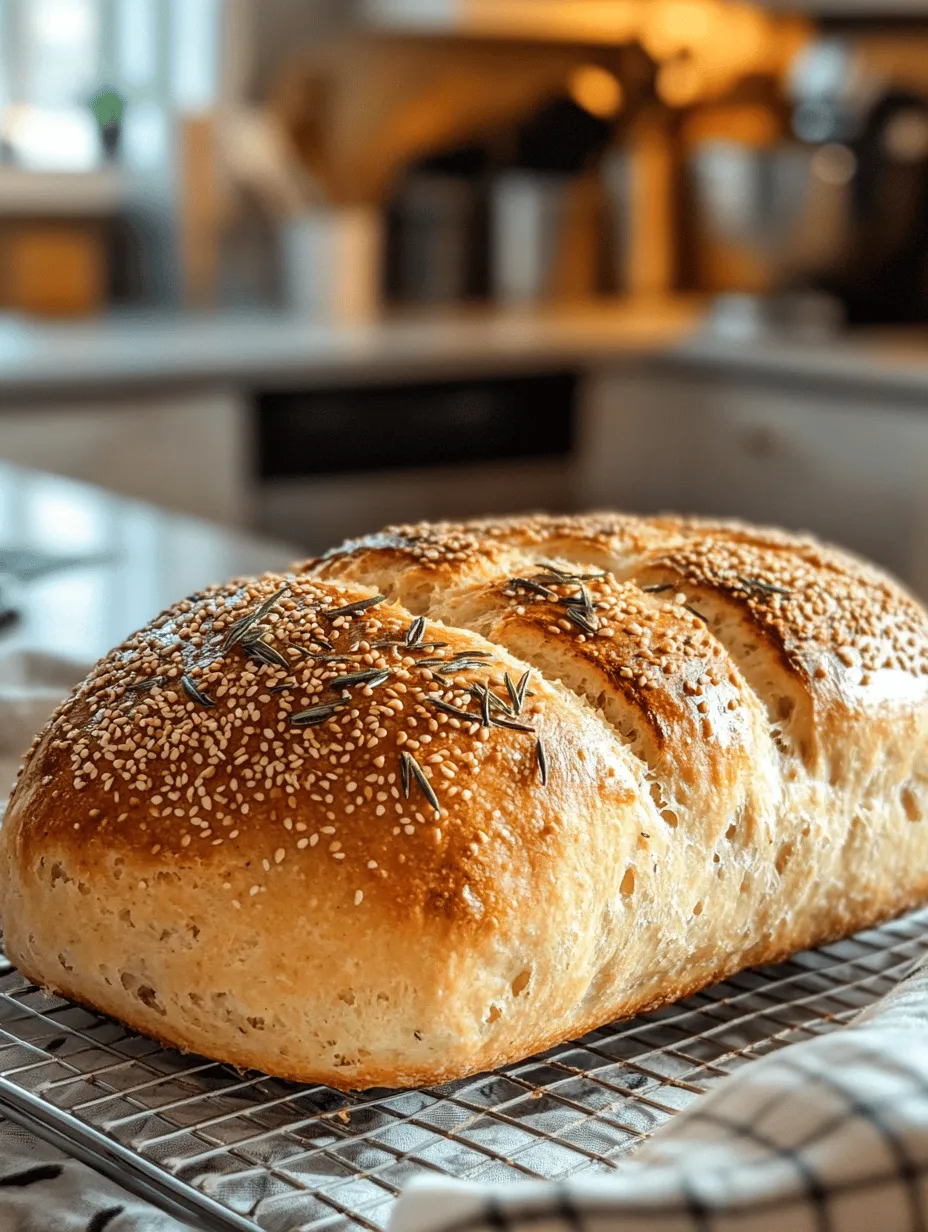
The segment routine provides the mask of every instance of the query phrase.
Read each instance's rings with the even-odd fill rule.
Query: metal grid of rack
[[[0,1111],[171,1212],[204,1228],[296,1232],[384,1228],[397,1192],[413,1177],[437,1173],[487,1182],[555,1178],[609,1168],[720,1078],[772,1050],[835,1028],[886,992],[928,953],[928,909],[773,967],[751,970],[664,1010],[606,1027],[495,1072],[434,1088],[343,1094],[322,1086],[300,1086],[169,1050],[97,1013],[39,990],[0,959]]]

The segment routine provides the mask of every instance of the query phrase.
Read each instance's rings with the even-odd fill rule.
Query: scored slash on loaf
[[[214,587],[178,604],[104,658],[59,709],[28,755],[0,834],[0,906],[8,955],[31,978],[171,1043],[241,1066],[342,1087],[429,1084],[508,1062],[612,1020],[669,1001],[732,973],[867,926],[928,899],[928,620],[918,604],[880,571],[811,539],[731,523],[605,515],[394,527],[278,574]]]

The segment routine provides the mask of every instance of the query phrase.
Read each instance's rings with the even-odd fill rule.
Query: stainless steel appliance
[[[909,36],[900,30],[893,39],[823,38],[809,45],[797,58],[789,82],[792,137],[763,149],[730,142],[708,142],[696,148],[690,163],[702,272],[710,289],[779,293],[807,290],[831,295],[850,324],[901,323],[928,320],[928,55],[902,55]],[[724,286],[725,269],[731,267],[744,283]],[[711,287],[720,267],[722,285]],[[925,54],[928,44],[915,38]]]

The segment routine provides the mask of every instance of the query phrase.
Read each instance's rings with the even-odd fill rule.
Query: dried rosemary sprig
[[[244,640],[251,629],[268,615],[275,605],[289,589],[289,585],[285,584],[274,594],[264,601],[250,613],[236,621],[229,629],[223,643],[223,652],[227,651]]]
[[[127,690],[144,691],[150,690],[164,682],[162,677],[157,676],[149,678],[137,680],[126,686]]]
[[[290,724],[297,727],[311,727],[323,723],[346,704],[343,702],[335,702],[322,705],[291,715]]]
[[[535,566],[545,572],[548,576],[559,579],[558,584],[570,582],[579,582],[591,580],[599,580],[608,576],[606,570],[592,573],[571,573],[549,563],[543,562],[535,562]]]
[[[385,682],[393,673],[388,669],[376,669],[376,668],[337,677],[327,682],[329,688],[335,689],[350,688],[363,684],[375,687]]]
[[[536,760],[541,782],[543,786],[547,785],[548,777],[548,767],[547,758],[544,746],[540,738],[536,742],[535,748]]]
[[[586,612],[588,616],[592,616],[595,612],[595,605],[592,601],[588,592],[584,584],[580,582],[580,594],[561,598],[557,601],[562,605],[569,608],[579,608]]]
[[[514,709],[516,715],[521,713],[527,693],[527,689],[531,675],[531,669],[528,669],[520,679],[515,688]]]
[[[547,599],[553,599],[557,598],[556,594],[548,587],[531,578],[515,577],[509,580],[508,585],[516,589],[521,589],[529,591]]]
[[[533,734],[535,730],[532,726],[522,723],[491,713],[489,717],[492,726],[505,728],[516,731],[524,732]]]
[[[321,653],[311,652],[289,642],[290,647],[302,652],[303,657],[310,658],[317,662],[326,663],[345,662],[355,656],[350,651],[329,653]]]
[[[331,609],[322,613],[327,620],[332,621],[341,616],[350,616],[357,615],[386,600],[386,595],[380,594],[371,598],[360,600],[335,609]]]
[[[431,806],[436,812],[440,811],[439,801],[429,781],[422,768],[413,756],[404,750],[401,754],[401,775],[404,797],[409,798],[412,779],[416,782]]]
[[[181,682],[183,687],[188,696],[194,701],[200,705],[211,708],[216,706],[215,701],[199,688],[194,681],[189,675],[183,674]]]
[[[261,638],[256,638],[243,644],[243,649],[249,657],[264,665],[281,667],[289,670],[291,664],[279,651]]]
[[[682,606],[689,612],[696,617],[707,626],[710,624],[709,619],[689,604],[683,604]]]
[[[478,716],[472,713],[459,708],[450,703],[445,702],[443,699],[430,695],[426,695],[423,700],[437,709],[451,716],[461,720],[473,723],[478,722]]]
[[[513,713],[519,714],[519,701],[517,689],[507,670],[504,674],[504,680],[510,699]]]
[[[566,617],[580,627],[583,632],[590,636],[594,636],[597,632],[599,627],[598,623],[594,617],[590,617],[585,611],[576,607],[566,607],[565,612]]]
[[[426,623],[425,617],[420,615],[411,624],[408,631],[405,644],[409,648],[413,648],[418,646],[423,640]]]
[[[745,588],[759,590],[765,593],[778,595],[786,597],[791,597],[791,591],[767,582],[759,578],[753,577],[747,577],[738,575],[737,579]]]
[[[514,713],[510,706],[500,697],[485,683],[481,682],[470,686],[469,691],[472,696],[481,703],[484,693],[488,696],[489,702],[492,709],[497,710],[511,717]]]
[[[440,674],[445,675],[453,674],[460,671],[464,671],[474,669],[485,668],[487,665],[482,657],[470,656],[466,656],[454,659],[442,661],[444,665],[439,670]]]
[[[481,710],[481,725],[486,728],[491,727],[491,706],[489,692],[488,688],[482,684],[477,684],[470,690],[480,704]]]

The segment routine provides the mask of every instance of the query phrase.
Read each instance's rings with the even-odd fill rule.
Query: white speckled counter
[[[883,383],[913,393],[928,392],[928,330],[868,330],[815,341],[791,341],[759,337],[721,338],[704,328],[700,303],[692,299],[600,303],[596,305],[520,311],[488,309],[407,314],[358,325],[323,325],[289,314],[268,312],[211,315],[125,314],[77,323],[50,323],[0,316],[0,402],[38,398],[45,401],[177,387],[271,388],[292,385],[315,387],[424,380],[572,368],[585,371],[621,361],[642,360],[716,372],[730,370],[807,381]]]
[[[662,301],[651,304],[606,304],[596,307],[524,312],[485,311],[419,314],[356,325],[321,325],[292,315],[261,313],[188,316],[134,315],[63,324],[0,317],[0,398],[60,397],[172,384],[259,386],[356,384],[587,366],[623,355],[653,355],[683,339],[692,329],[696,314],[692,303]]]
[[[91,663],[167,605],[212,582],[283,567],[299,555],[298,550],[116,496],[79,482],[0,464],[0,576],[10,577],[14,602],[21,619],[0,632],[0,654],[21,650],[50,654],[82,664]]]

